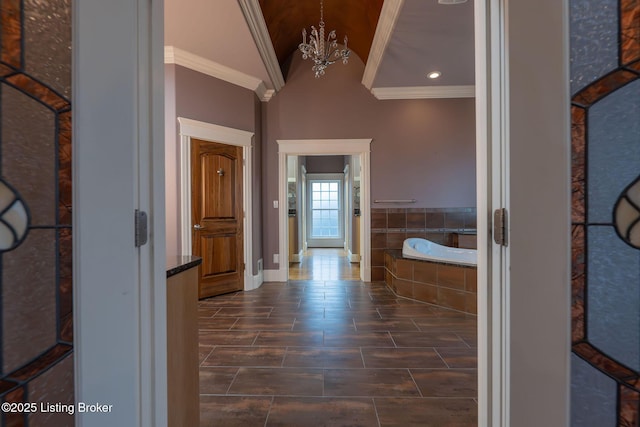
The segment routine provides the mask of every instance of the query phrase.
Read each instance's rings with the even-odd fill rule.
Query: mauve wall
[[[173,141],[168,140],[166,144],[166,178],[167,192],[166,196],[167,218],[167,255],[180,254],[180,191],[179,180],[180,168],[179,159],[180,145],[179,128],[176,118],[181,117],[255,133],[254,134],[252,171],[254,176],[253,189],[253,263],[252,274],[257,274],[256,261],[262,257],[261,196],[260,182],[261,168],[260,130],[261,126],[261,105],[254,92],[186,68],[174,65],[165,65],[167,115],[166,120],[167,138],[175,137]],[[172,117],[168,116],[169,112],[173,112]],[[174,105],[169,105],[174,101]]]
[[[316,79],[311,71],[311,63],[303,61],[299,55],[294,55],[285,87],[268,103],[264,104],[263,149],[264,233],[265,268],[272,269],[278,268],[271,262],[272,254],[278,252],[278,214],[271,203],[278,198],[278,139],[314,139],[373,138],[371,149],[371,199],[417,199],[415,204],[404,206],[417,208],[476,207],[475,182],[475,112],[473,99],[405,100],[378,101],[361,83],[364,65],[355,55],[346,66],[339,63],[332,65],[323,78]]]
[[[179,181],[179,138],[177,129],[176,102],[176,91],[175,72],[176,66],[172,65],[165,65],[165,186],[166,198],[165,202],[166,206],[166,252],[167,256],[177,255],[181,253],[180,244],[179,231],[180,227],[179,190],[180,186]]]
[[[343,173],[345,165],[345,156],[308,156],[306,160],[306,169],[307,173]]]

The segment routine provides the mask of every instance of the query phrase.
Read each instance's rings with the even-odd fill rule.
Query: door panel
[[[242,148],[193,139],[192,144],[192,229],[193,254],[202,258],[202,263],[199,269],[199,299],[243,289],[244,264],[243,253],[242,174]]]
[[[212,255],[207,260],[207,264],[203,264],[202,276],[206,278],[221,274],[231,273],[237,270],[237,260],[232,254],[236,253],[236,235],[230,235],[222,236],[204,235],[201,234],[201,246],[204,252]]]
[[[234,218],[235,214],[234,191],[233,187],[234,183],[234,179],[217,179],[222,178],[226,175],[235,176],[235,164],[234,159],[228,158],[223,155],[204,152],[201,155],[201,164],[203,180],[203,195],[217,195],[217,197],[207,197],[203,198],[202,209],[202,218],[211,219]]]

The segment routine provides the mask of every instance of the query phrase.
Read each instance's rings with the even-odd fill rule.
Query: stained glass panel
[[[588,192],[588,223],[611,223],[614,205],[621,192],[640,175],[640,101],[640,80],[636,80],[605,97],[590,108],[588,115]]]
[[[618,0],[570,0],[570,58],[571,94],[574,94],[587,85],[617,67],[618,57]]]
[[[599,371],[577,356],[572,355],[571,360],[572,385],[571,392],[571,425],[583,427],[616,427],[616,382]]]

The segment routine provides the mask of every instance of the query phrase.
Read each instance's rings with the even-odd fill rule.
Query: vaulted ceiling
[[[361,83],[380,99],[474,97],[474,51],[473,0],[468,0],[458,4],[443,4],[438,0],[323,0],[324,18],[327,32],[335,29],[339,44],[347,34],[349,48],[366,64]],[[287,69],[291,56],[297,53],[303,27],[309,32],[312,25],[317,27],[320,20],[320,0],[165,0],[165,62],[179,64],[255,91],[265,102],[286,84]],[[432,71],[439,71],[443,74],[437,79],[430,79],[425,75]]]
[[[281,65],[297,50],[302,38],[301,32],[304,27],[309,34],[311,26],[318,28],[320,17],[320,0],[281,0],[277,1],[269,0],[259,0],[260,5],[278,61]],[[348,46],[354,52],[366,63],[382,8],[383,0],[323,0],[324,20],[327,32],[335,29],[338,43],[342,43],[344,36],[348,35]]]

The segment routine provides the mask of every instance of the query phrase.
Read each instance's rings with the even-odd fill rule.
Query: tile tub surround
[[[371,263],[372,269],[371,278],[373,282],[385,280],[385,265],[384,256],[385,250],[394,249],[401,249],[405,239],[415,237],[427,239],[439,244],[450,245],[452,234],[458,232],[476,230],[477,226],[476,215],[476,208],[371,208]]]
[[[442,307],[457,310],[469,314],[477,315],[477,268],[473,267],[428,261],[403,258],[401,250],[386,250],[385,255],[385,284],[399,296],[410,298]]]

